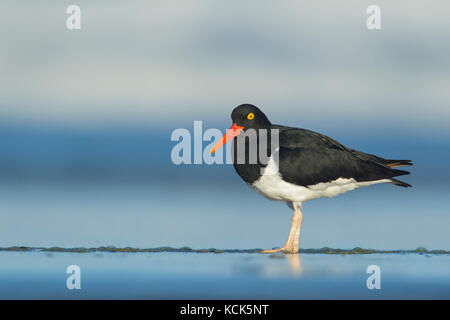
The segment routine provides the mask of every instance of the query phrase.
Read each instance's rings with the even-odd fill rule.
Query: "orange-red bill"
[[[230,140],[239,135],[241,133],[240,132],[245,128],[237,125],[234,122],[233,125],[228,129],[226,133],[213,147],[210,152],[210,154],[212,154],[217,150],[219,149],[224,145]]]

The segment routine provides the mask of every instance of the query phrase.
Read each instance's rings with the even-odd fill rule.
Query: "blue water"
[[[319,254],[285,255],[274,256],[258,254],[219,254],[163,253],[81,253],[0,252],[0,299],[211,299],[369,299],[450,299],[450,256],[430,256],[413,254],[401,255],[378,254],[370,255],[327,255]],[[66,286],[67,277],[66,268],[70,265],[79,265],[81,272],[81,289],[68,290]],[[381,271],[381,288],[369,290],[366,283],[369,276],[366,272],[368,265],[378,265]]]

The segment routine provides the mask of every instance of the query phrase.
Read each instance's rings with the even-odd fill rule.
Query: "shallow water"
[[[0,253],[0,299],[22,298],[29,299],[174,299],[326,299],[450,299],[450,255],[408,254],[369,254],[339,255],[333,254],[267,255],[255,253],[185,253],[175,252],[143,253],[118,253],[102,252],[84,253],[50,252],[4,252]],[[68,290],[66,286],[67,275],[66,268],[70,265],[78,265],[81,270],[81,290]],[[368,276],[366,270],[369,265],[378,265],[381,271],[381,289],[368,290],[366,283]]]

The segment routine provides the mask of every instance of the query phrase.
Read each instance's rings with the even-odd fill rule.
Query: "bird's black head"
[[[266,116],[260,109],[253,105],[249,104],[242,104],[235,108],[232,112],[231,116],[233,123],[239,126],[244,128],[244,130],[249,128],[256,129],[267,129],[272,125]]]
[[[214,153],[218,149],[220,148],[229,141],[236,137],[243,131],[250,129],[258,130],[261,129],[270,129],[271,124],[265,115],[260,109],[253,105],[249,104],[242,104],[234,109],[232,112],[231,117],[233,121],[233,125],[231,127],[223,137],[223,138],[216,143],[211,150],[210,153]]]

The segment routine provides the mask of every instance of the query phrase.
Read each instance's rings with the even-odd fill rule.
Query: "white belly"
[[[306,201],[322,197],[332,197],[355,189],[360,187],[367,186],[379,183],[388,183],[392,181],[389,179],[385,179],[373,181],[358,182],[352,178],[339,178],[333,181],[327,182],[323,182],[313,185],[305,186],[299,186],[282,180],[276,162],[270,157],[268,164],[264,170],[263,175],[251,185],[254,190],[269,199],[296,203],[300,204]]]

